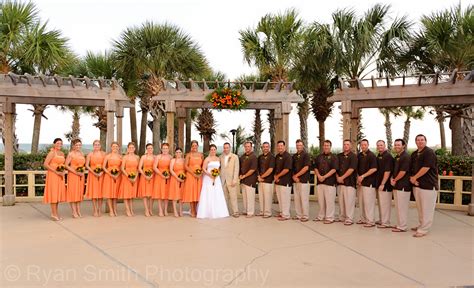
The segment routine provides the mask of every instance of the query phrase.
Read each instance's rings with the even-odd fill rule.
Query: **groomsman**
[[[340,221],[344,221],[344,225],[352,225],[354,220],[354,215],[356,196],[356,185],[357,177],[356,177],[358,162],[357,155],[351,151],[352,147],[350,140],[344,140],[343,145],[343,151],[337,155],[338,159],[338,168],[336,178],[339,190],[342,195],[339,200],[343,203],[341,204],[342,211],[340,211]]]
[[[330,140],[325,140],[323,143],[323,152],[316,157],[314,164],[314,172],[317,179],[317,187],[318,201],[320,208],[318,216],[314,221],[324,221],[324,224],[330,224],[334,222],[336,190],[336,171],[338,167],[338,161],[337,156],[331,153],[332,144]]]
[[[361,151],[358,155],[358,164],[357,175],[358,173],[357,184],[359,185],[361,202],[361,218],[356,224],[365,224],[364,227],[375,227],[375,212],[374,214],[376,198],[376,181],[377,159],[374,153],[369,150],[369,143],[367,139],[362,139],[360,142]]]
[[[417,206],[419,217],[419,225],[415,228],[411,229],[417,232],[412,236],[417,237],[422,237],[426,235],[433,222],[434,212],[436,203],[438,186],[437,158],[433,150],[426,146],[427,142],[426,137],[420,133],[415,139],[418,150],[411,154],[411,173],[410,182],[414,185],[413,190]]]
[[[239,217],[239,212],[238,205],[237,194],[239,190],[239,159],[237,155],[231,152],[231,147],[230,143],[226,142],[223,147],[224,148],[223,153],[220,157],[221,170],[220,175],[222,182],[224,192],[228,195],[228,199],[230,200],[230,205],[232,212],[232,217]]]
[[[269,142],[264,142],[262,145],[262,150],[263,154],[258,157],[258,189],[259,193],[260,215],[264,218],[268,218],[272,216],[273,187],[273,180],[275,164],[275,158],[270,151],[271,151]]]
[[[394,149],[397,154],[395,158],[393,177],[391,180],[391,184],[394,189],[395,206],[397,211],[397,224],[396,228],[392,229],[392,232],[406,232],[408,228],[407,223],[410,198],[412,187],[409,179],[410,157],[406,151],[406,142],[402,139],[396,139],[394,143]]]
[[[257,179],[257,173],[258,163],[257,158],[253,150],[253,146],[252,142],[247,141],[244,145],[245,152],[240,158],[240,175],[239,177],[242,191],[244,211],[248,218],[253,217],[255,212],[255,195]]]
[[[310,177],[310,173],[311,159],[309,154],[305,150],[304,144],[302,140],[298,139],[296,142],[296,146],[297,152],[293,156],[293,168],[292,170],[293,174],[292,178],[293,182],[294,195],[294,199],[296,214],[296,219],[306,223],[309,219],[309,203],[310,183],[309,185]]]
[[[291,187],[291,180],[292,158],[290,154],[286,150],[286,145],[285,141],[281,140],[277,142],[277,149],[278,153],[275,157],[275,169],[274,178],[275,188],[278,200],[281,213],[278,219],[280,221],[290,220]]]
[[[385,140],[378,140],[376,145],[377,145],[378,154],[377,157],[377,163],[376,184],[379,202],[379,206],[380,224],[376,227],[381,228],[390,228],[391,211],[392,201],[392,187],[390,184],[390,177],[393,170],[394,160],[392,156],[386,148]]]

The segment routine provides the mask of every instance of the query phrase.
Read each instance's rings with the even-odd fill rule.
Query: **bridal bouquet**
[[[110,171],[110,173],[114,176],[118,175],[119,174],[119,170],[116,168],[112,168]],[[116,183],[116,179],[114,177],[114,183]]]
[[[61,164],[57,166],[56,169],[57,172],[64,172],[66,168],[65,165]]]
[[[196,169],[195,169],[194,173],[199,176],[200,175],[202,174],[202,169],[198,168]]]
[[[211,170],[211,174],[214,178],[213,183],[214,186],[215,182],[215,177],[219,176],[220,172],[218,168],[214,168]]]
[[[134,180],[136,178],[137,174],[134,172],[130,172],[129,174],[128,172],[128,177],[130,180]]]
[[[167,170],[164,170],[162,173],[164,177],[168,177],[170,174],[171,173]],[[167,184],[167,180],[169,179],[165,179],[165,184]]]
[[[151,169],[145,169],[144,174],[146,175],[144,176],[151,177],[153,174],[153,170]],[[148,182],[151,180],[147,180]]]
[[[93,172],[97,174],[101,173],[103,170],[103,168],[99,165],[94,168]]]
[[[85,168],[84,166],[80,166],[76,168],[76,172],[80,173],[84,173],[85,172]],[[82,176],[80,176],[81,181],[82,180]]]
[[[186,175],[183,173],[179,173],[178,176],[178,178],[184,181],[186,179]],[[179,182],[179,186],[181,189],[181,186],[182,182]]]

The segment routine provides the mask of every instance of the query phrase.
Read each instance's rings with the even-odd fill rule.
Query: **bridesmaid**
[[[72,147],[72,151],[68,155],[65,162],[67,170],[69,171],[67,179],[67,195],[66,199],[70,204],[72,210],[72,214],[73,218],[77,218],[82,217],[80,209],[80,202],[82,202],[84,196],[85,182],[85,164],[86,160],[84,155],[81,149],[82,147],[82,143],[80,139],[76,139],[71,142]]]
[[[191,213],[191,217],[196,217],[197,207],[197,203],[200,197],[200,192],[202,184],[202,172],[203,154],[198,151],[198,142],[194,139],[191,143],[191,152],[186,155],[185,162],[186,178],[184,191],[182,199],[182,202],[186,203],[190,203]],[[201,170],[201,173],[196,173],[197,168]]]
[[[183,154],[181,148],[176,148],[175,153],[175,157],[171,160],[170,167],[171,174],[170,185],[170,190],[168,199],[172,201],[173,211],[175,217],[182,217],[182,202],[181,200],[184,188],[184,179],[180,179],[181,175],[185,175],[184,162]],[[178,212],[176,208],[176,204],[179,199],[179,207]]]
[[[151,198],[153,191],[153,173],[154,175],[153,166],[155,158],[153,154],[153,145],[149,143],[146,146],[146,154],[141,157],[138,170],[139,170],[140,176],[138,187],[138,197],[144,198],[143,199],[145,211],[145,216],[147,217],[152,216],[151,206],[150,204]]]
[[[64,154],[61,150],[63,143],[61,138],[56,138],[53,143],[53,147],[48,154],[44,162],[44,167],[47,171],[44,192],[43,203],[49,203],[51,207],[51,220],[58,221],[62,219],[58,214],[58,203],[66,200],[66,196],[65,175],[67,172],[64,165],[65,163],[65,158]],[[60,170],[62,166],[64,169]]]
[[[117,216],[117,203],[118,191],[120,186],[121,178],[120,178],[122,158],[119,152],[119,146],[117,142],[112,142],[111,147],[112,152],[106,155],[102,166],[105,172],[104,176],[103,185],[103,198],[107,198],[107,201],[109,209],[109,216]],[[113,170],[117,173],[112,174]]]
[[[100,140],[95,140],[93,143],[93,151],[88,154],[86,160],[86,167],[89,172],[88,173],[86,189],[86,198],[92,199],[93,205],[93,215],[96,217],[100,217],[103,197],[103,186],[104,174],[102,166],[105,158],[105,152],[101,150]]]
[[[119,198],[124,199],[126,209],[126,213],[128,217],[134,216],[132,199],[137,197],[138,179],[138,175],[139,157],[135,153],[135,144],[131,141],[127,146],[127,154],[123,158],[121,167],[122,175],[122,179],[119,191]]]
[[[169,152],[169,143],[162,143],[161,148],[161,154],[157,155],[154,162],[154,170],[157,175],[154,180],[153,194],[153,198],[158,200],[159,216],[168,216],[168,198],[170,183],[170,163],[172,158]],[[153,202],[151,206],[153,208]]]

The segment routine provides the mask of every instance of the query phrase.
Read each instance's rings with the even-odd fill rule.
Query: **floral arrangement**
[[[144,172],[144,174],[148,177],[152,176],[153,174],[153,170],[151,169],[146,169]]]
[[[135,172],[132,172],[128,173],[128,178],[132,180],[136,178],[136,176],[137,176]]]
[[[162,173],[164,177],[169,177],[170,173],[168,170],[164,170]],[[165,184],[167,184],[168,180],[169,179],[165,179]]]
[[[110,171],[111,174],[115,176],[119,174],[119,170],[116,168],[112,168]]]
[[[178,176],[178,178],[184,181],[186,179],[186,175],[183,173],[179,173]],[[179,186],[181,189],[181,184],[182,184],[180,181]]]
[[[95,167],[93,171],[94,173],[98,174],[102,172],[103,172],[103,168],[99,165]]]
[[[195,169],[194,173],[199,176],[200,175],[202,174],[202,169],[198,168],[196,169]]]
[[[222,109],[241,110],[247,106],[247,100],[240,90],[229,88],[219,88],[215,90],[207,96],[207,100],[212,104],[214,108],[218,109]]]
[[[211,170],[211,174],[214,178],[215,177],[219,176],[220,172],[218,168],[214,168]],[[213,182],[213,186],[215,183],[215,179]]]
[[[61,164],[57,166],[56,169],[57,172],[64,172],[66,168],[65,165]]]
[[[84,173],[85,171],[85,167],[83,166],[78,167],[76,168],[76,172],[80,173]]]

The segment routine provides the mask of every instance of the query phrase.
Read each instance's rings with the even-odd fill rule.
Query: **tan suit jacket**
[[[232,153],[231,152],[226,166],[225,159],[225,155],[223,154],[219,156],[221,167],[221,171],[220,175],[221,179],[223,185],[229,185],[233,182],[236,184],[240,183],[239,182],[239,160],[238,156]]]

